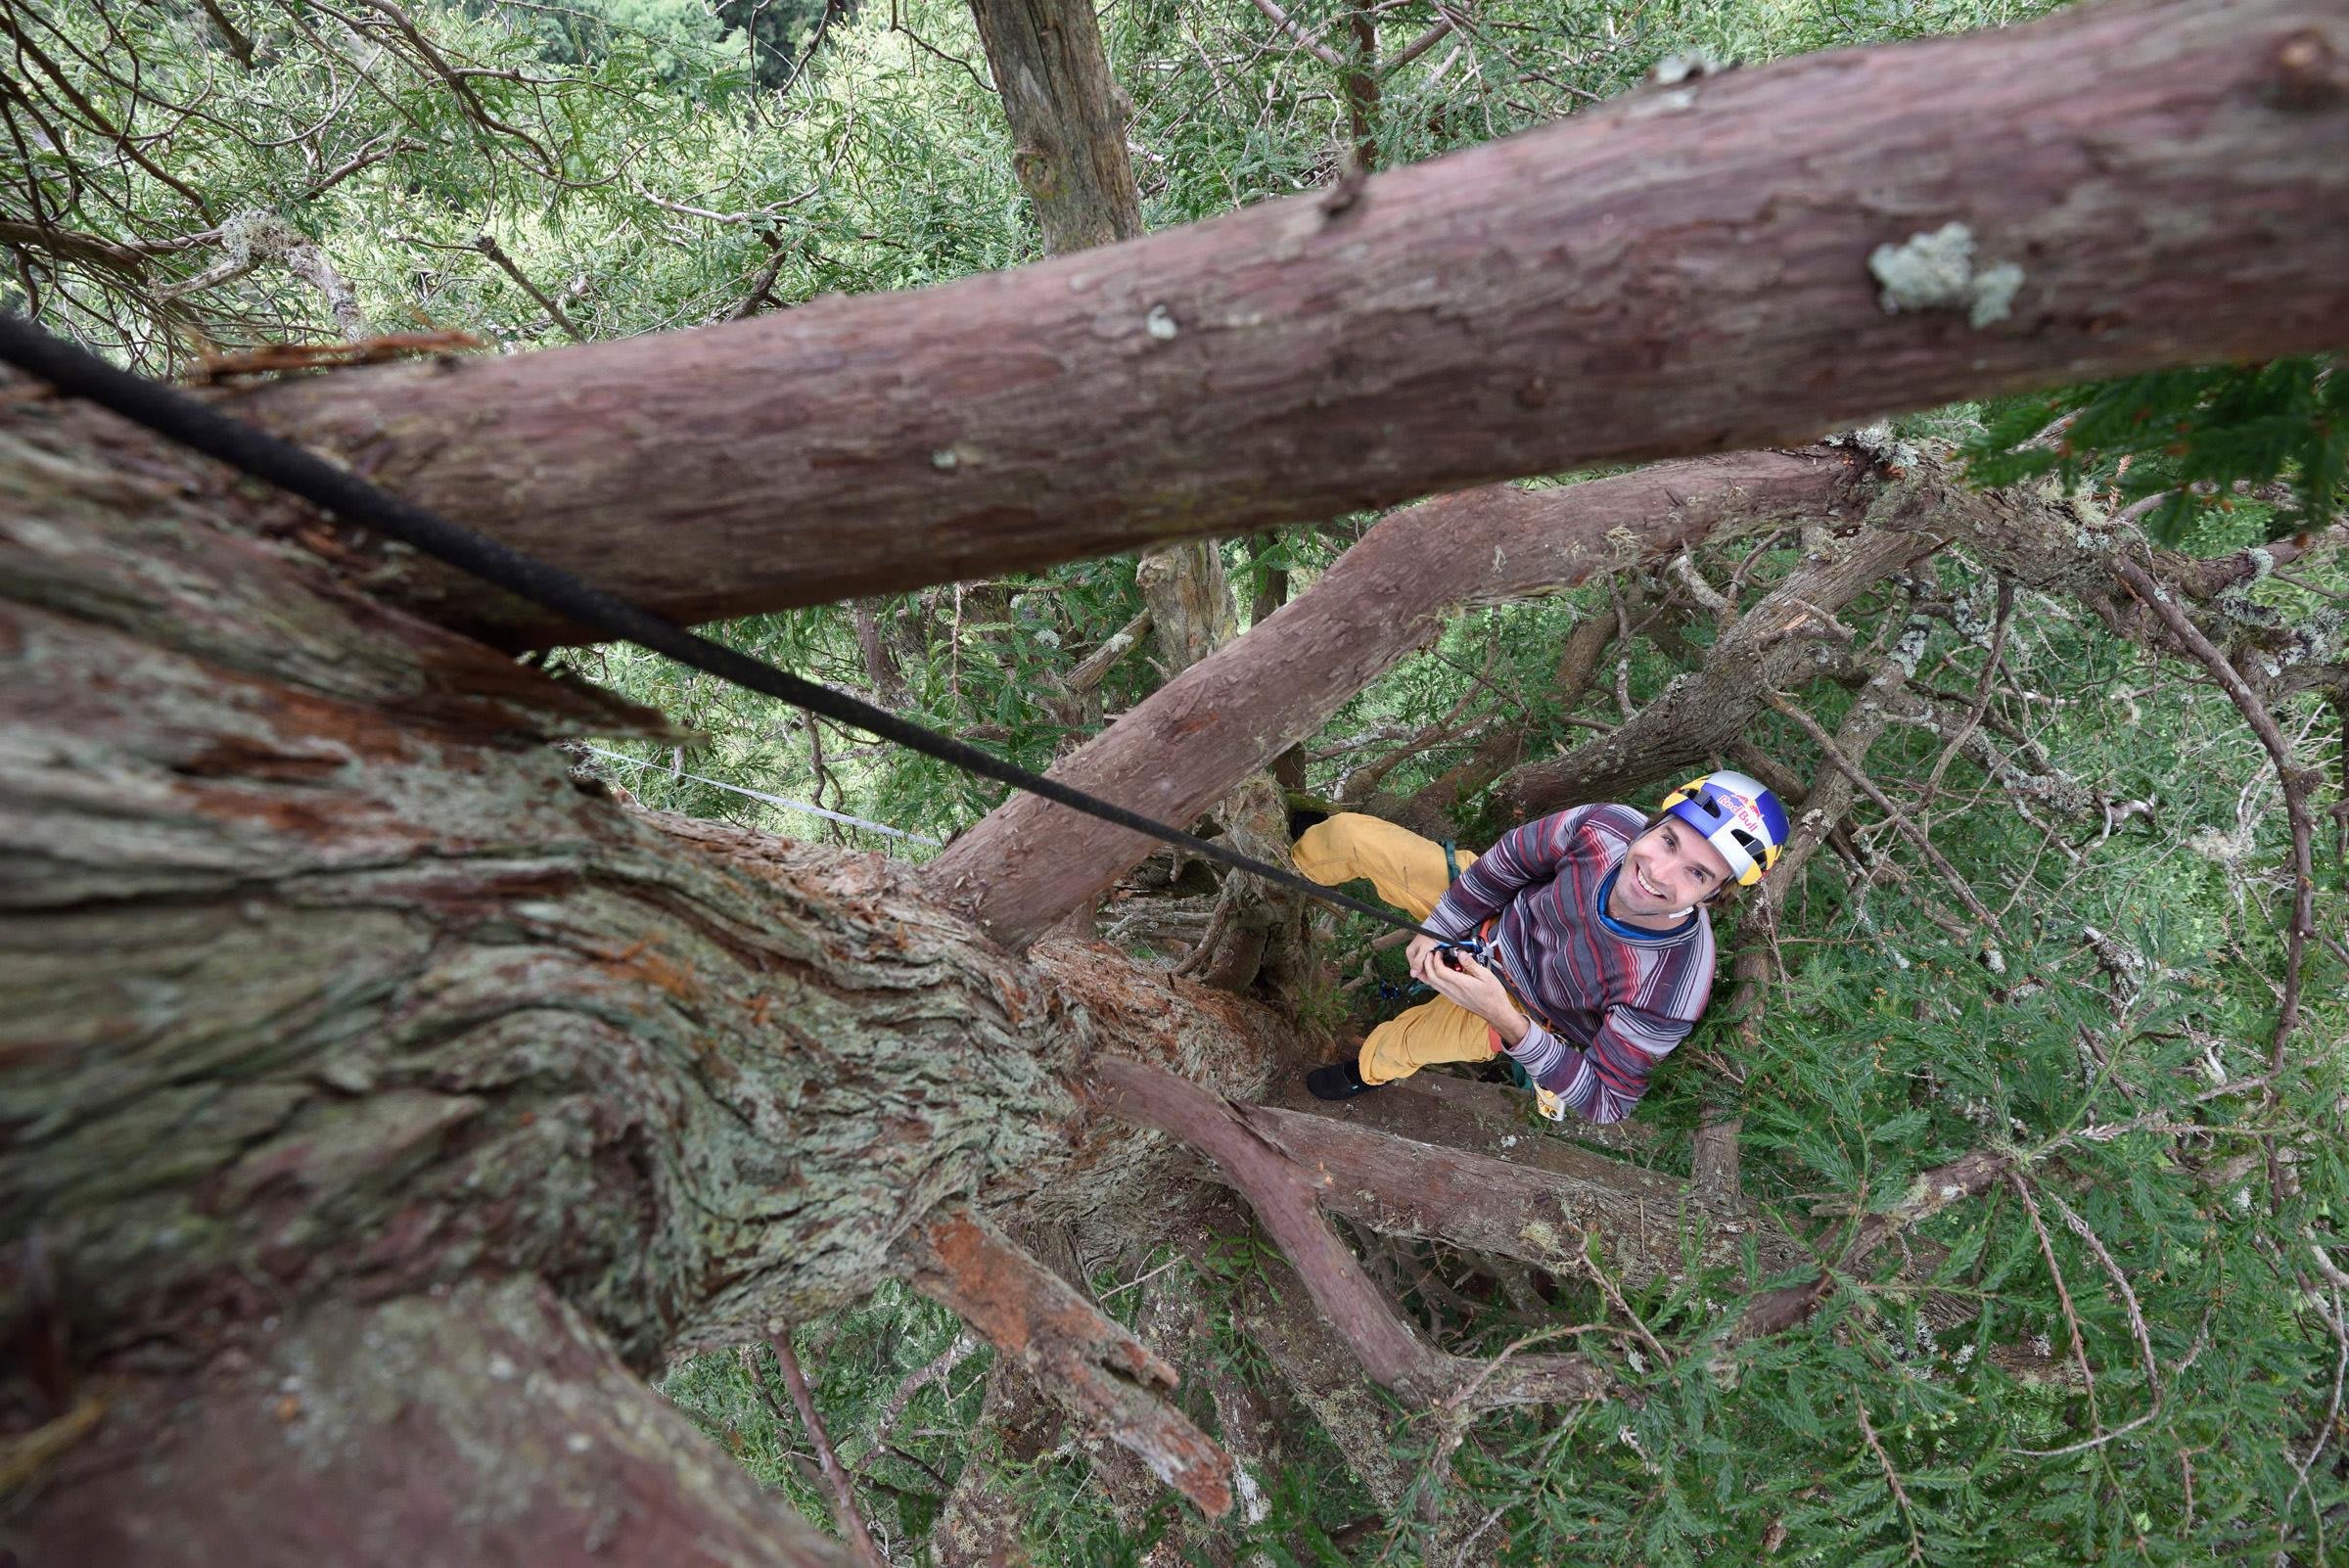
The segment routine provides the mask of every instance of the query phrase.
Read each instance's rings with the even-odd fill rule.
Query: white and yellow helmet
[[[1691,826],[1726,858],[1739,886],[1756,885],[1780,854],[1789,837],[1789,819],[1774,793],[1755,779],[1740,772],[1723,770],[1691,779],[1667,797],[1660,809]]]

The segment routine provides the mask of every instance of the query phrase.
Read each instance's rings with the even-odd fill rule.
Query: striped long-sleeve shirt
[[[1571,809],[1513,829],[1463,871],[1427,920],[1425,928],[1449,938],[1464,938],[1497,915],[1495,945],[1508,983],[1538,1019],[1510,1054],[1534,1080],[1590,1122],[1613,1123],[1630,1116],[1658,1063],[1687,1036],[1708,1002],[1717,948],[1703,909],[1671,931],[1647,931],[1619,923],[1603,913],[1615,874],[1646,818],[1631,806],[1599,805]]]

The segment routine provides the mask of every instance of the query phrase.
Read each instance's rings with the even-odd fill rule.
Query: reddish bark
[[[1054,768],[1054,776],[1166,821],[1187,825],[1246,777],[1312,731],[1387,668],[1432,634],[1464,603],[1505,599],[1580,582],[1600,570],[1670,555],[1724,526],[1779,516],[1856,513],[1864,501],[1848,455],[1832,449],[1698,460],[1537,493],[1503,485],[1429,501],[1381,522],[1303,595],[1224,649],[1195,665]],[[964,906],[1001,943],[1020,945],[1097,894],[1150,852],[1153,842],[1023,795],[997,809],[932,862],[928,885]]]
[[[142,1568],[411,1568],[420,1563],[527,1563],[554,1568],[852,1568],[850,1556],[807,1525],[622,1363],[593,1325],[535,1281],[518,1280],[363,1306],[337,1302],[245,1342],[190,1379],[116,1385],[105,1425],[47,1478],[40,1507],[0,1529],[0,1546],[34,1564],[138,1564]]]
[[[1145,1349],[1130,1333],[1096,1311],[1078,1291],[965,1209],[936,1214],[908,1239],[905,1250],[914,1286],[953,1310],[1087,1425],[1134,1453],[1165,1484],[1178,1489],[1211,1517],[1230,1508],[1232,1476],[1229,1457],[1161,1396],[1172,1392],[1177,1380],[1174,1369]]]
[[[1691,1256],[1707,1267],[1733,1267],[1750,1239],[1764,1275],[1779,1273],[1807,1260],[1810,1254],[1769,1222],[1700,1194],[1679,1179],[1561,1145],[1538,1169],[1350,1126],[1341,1118],[1250,1106],[1239,1113],[1247,1127],[1313,1176],[1320,1204],[1388,1235],[1436,1238],[1474,1250],[1515,1258],[1562,1272],[1581,1266],[1587,1237],[1595,1235],[1597,1259],[1634,1284],[1684,1273]]]
[[[2305,351],[2349,341],[2349,31],[2332,0],[2176,1],[2084,7],[2028,27],[1800,58],[1596,106],[1562,124],[1309,196],[919,294],[815,301],[774,316],[675,334],[455,364],[369,368],[254,391],[237,404],[423,502],[679,617],[702,618],[823,602],[1215,532],[1240,532],[1576,465],[1781,443],[1883,411],[2167,365]],[[1980,262],[2023,268],[2009,315],[1976,329],[1959,309],[1885,310],[1869,254],[1954,220],[1969,226]],[[382,576],[453,623],[510,621],[513,612],[404,560]]]
[[[1169,1074],[1116,1057],[1101,1057],[1088,1069],[1092,1092],[1104,1108],[1121,1118],[1170,1133],[1216,1161],[1223,1180],[1243,1194],[1335,1329],[1350,1343],[1370,1378],[1391,1389],[1422,1399],[1455,1399],[1474,1407],[1605,1398],[1612,1388],[1606,1368],[1580,1356],[1527,1357],[1497,1367],[1439,1353],[1423,1345],[1322,1220],[1314,1194],[1316,1179],[1252,1129],[1241,1110]]]

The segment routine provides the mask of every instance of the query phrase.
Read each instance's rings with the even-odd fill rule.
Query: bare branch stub
[[[1175,1386],[1176,1373],[1119,1325],[1096,1311],[1073,1287],[969,1210],[959,1208],[936,1213],[900,1245],[909,1280],[917,1290],[954,1311],[1082,1421],[1135,1453],[1162,1481],[1180,1492],[1210,1516],[1221,1516],[1231,1507],[1233,1483],[1230,1457],[1163,1397]]]

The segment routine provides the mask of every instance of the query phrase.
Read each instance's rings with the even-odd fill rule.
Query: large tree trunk
[[[299,1506],[433,1541],[469,1529],[470,1490],[382,1492],[454,1444],[532,1443],[579,1398],[490,1335],[456,1358],[513,1393],[397,1412],[398,1365],[355,1366],[319,1348],[444,1333],[447,1312],[553,1325],[517,1331],[590,1382],[686,1348],[740,1343],[909,1272],[1036,1371],[1088,1431],[1123,1442],[1210,1508],[1226,1496],[1215,1451],[1154,1393],[1164,1369],[961,1207],[966,1199],[1046,1225],[1138,1205],[1190,1156],[1087,1108],[1119,1070],[1246,1131],[1216,1092],[1252,1096],[1289,1025],[1263,1008],[1140,968],[1109,947],[1049,945],[1014,961],[888,862],[621,808],[570,780],[550,731],[655,729],[649,716],[348,592],[333,563],[237,521],[257,504],[241,484],[80,406],[14,401],[0,424],[1,732],[0,1111],[13,1132],[0,1166],[0,1215],[54,1261],[79,1370],[126,1376],[120,1407],[166,1421],[174,1443],[158,1465],[123,1467],[114,1426],[87,1452],[114,1478],[92,1496],[128,1523],[185,1515],[189,1556],[141,1541],[134,1559],[301,1561],[306,1539],[227,1499],[224,1465],[255,1451],[253,1423],[314,1408],[337,1457],[304,1477]],[[612,1532],[614,1488],[652,1510],[740,1506],[708,1447],[596,1458],[644,1413],[629,1406],[578,1426],[580,1465],[516,1504],[529,1527],[571,1530],[613,1562],[670,1560],[663,1529]],[[1592,1398],[1606,1386],[1587,1365],[1523,1361],[1497,1378],[1416,1343],[1321,1227],[1302,1168],[1249,1132],[1287,1234],[1317,1239],[1310,1277],[1368,1332],[1379,1376],[1422,1395],[1479,1385],[1484,1399]],[[87,1527],[71,1487],[23,1521],[18,1538],[45,1545]],[[252,1369],[300,1376],[313,1404],[256,1418]],[[800,1540],[761,1513],[728,1530],[790,1561]],[[273,1318],[305,1371],[249,1347]],[[331,547],[332,537],[267,502],[268,521]]]
[[[1422,503],[1379,524],[1306,593],[1214,656],[1195,665],[1053,769],[1056,777],[1169,822],[1189,823],[1242,780],[1308,734],[1392,664],[1440,630],[1444,618],[1465,604],[1501,600],[1573,585],[1605,569],[1668,556],[1724,527],[1791,516],[1859,516],[1869,488],[1840,448],[1691,461],[1543,492],[1498,486]],[[1145,857],[1155,841],[1022,795],[991,813],[929,866],[929,885],[962,906],[1007,946],[1027,943]]]
[[[1316,195],[914,295],[817,301],[769,317],[686,333],[462,363],[390,367],[253,391],[237,405],[419,500],[683,619],[761,611],[1386,505],[1432,491],[1600,462],[1783,443],[1884,411],[2153,367],[2349,345],[2349,26],[2330,0],[2173,0],[2082,8],[2022,29],[1802,58],[1628,97],[1545,129]],[[1956,221],[1972,234],[1977,269],[2020,268],[2007,307],[1887,308],[1870,254]],[[375,580],[453,623],[548,627],[408,558],[386,558]]]
[[[154,1568],[247,1568],[269,1563],[392,1568],[434,1564],[514,1563],[577,1568],[638,1563],[666,1568],[850,1568],[852,1559],[698,1431],[612,1352],[608,1339],[543,1283],[517,1277],[373,1302],[330,1301],[258,1334],[242,1324],[236,1350],[189,1378],[117,1384],[107,1422],[50,1477],[42,1506],[1,1534],[28,1563]]]
[[[1082,1112],[1064,1081],[1103,1040],[1234,1093],[1260,1086],[1277,1020],[1231,997],[1170,982],[1104,948],[1019,964],[921,895],[900,866],[623,808],[575,785],[544,734],[648,730],[655,718],[351,594],[315,555],[227,523],[253,504],[235,483],[80,407],[17,402],[0,431],[0,1115],[11,1129],[0,1193],[10,1238],[38,1229],[82,1365],[136,1374],[200,1367],[269,1314],[294,1326],[347,1303],[541,1279],[598,1346],[641,1370],[676,1349],[726,1344],[858,1298],[910,1262],[905,1243],[944,1202],[973,1193],[1040,1220],[1128,1200],[1175,1156],[1162,1142]],[[299,1540],[253,1537],[260,1518],[206,1511],[199,1465],[143,1480],[218,1526],[221,1560],[292,1560]],[[303,1504],[331,1514],[337,1486],[372,1489],[386,1458],[319,1476]],[[417,1529],[457,1530],[470,1492],[406,1499]],[[509,1417],[485,1410],[450,1441],[488,1440]],[[205,1395],[149,1383],[145,1409]],[[1079,1394],[1095,1425],[1133,1420]],[[582,1485],[578,1528],[605,1506]]]

